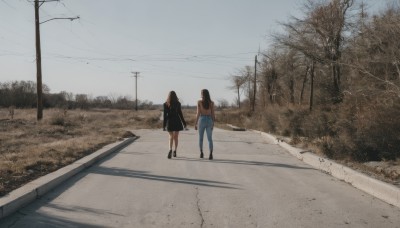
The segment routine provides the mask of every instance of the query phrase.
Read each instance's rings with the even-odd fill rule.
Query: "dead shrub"
[[[10,106],[9,109],[9,115],[11,120],[15,119],[14,118],[14,112],[16,107],[14,106]]]
[[[300,143],[304,145],[312,146],[312,144],[317,147],[315,150],[320,151],[328,157],[336,159],[346,159],[360,161],[369,161],[394,160],[400,157],[400,113],[400,98],[395,96],[368,96],[363,93],[363,96],[355,94],[354,96],[347,96],[343,103],[334,105],[320,105],[309,111],[308,107],[300,106],[289,106],[285,107],[274,105],[267,107],[260,112],[255,113],[251,115],[246,111],[242,110],[227,110],[221,111],[219,118],[220,121],[242,127],[260,130],[283,136],[289,136],[293,138],[292,142]]]
[[[50,119],[50,124],[53,125],[64,126],[66,121],[65,120],[65,116],[63,115],[61,115],[57,113],[58,114],[53,115]]]
[[[305,127],[306,131],[306,135],[311,138],[317,138],[327,136],[333,137],[336,136],[338,131],[336,127],[337,121],[336,110],[329,111],[322,109],[316,109],[316,110],[310,113],[310,117],[308,122],[306,122]]]
[[[196,114],[197,110],[196,109],[192,109],[186,108],[182,110],[183,114],[184,117],[187,124],[187,125],[191,125],[194,126],[196,121]],[[218,110],[216,113],[216,119],[218,120],[220,117],[220,113]]]
[[[122,134],[122,138],[126,138],[135,137],[136,135],[130,131],[126,131]]]
[[[151,116],[146,117],[145,119],[145,123],[149,125],[154,127],[155,126],[160,125],[161,121],[159,116],[149,115]]]
[[[30,171],[43,172],[52,171],[56,169],[56,163],[52,160],[39,160],[25,167],[26,171]]]
[[[223,123],[227,124],[231,124],[240,127],[245,127],[244,124],[244,117],[245,115],[243,111],[239,109],[235,109],[237,110],[222,110],[218,116],[217,121]]]
[[[400,119],[397,117],[400,116],[400,98],[390,98],[386,97],[384,102],[383,100],[365,96],[363,99],[358,98],[350,98],[340,106],[336,113],[337,121],[335,129],[335,142],[333,149],[336,153],[342,157],[347,157],[359,161],[369,161],[392,160],[400,157]],[[387,100],[393,100],[388,103]]]

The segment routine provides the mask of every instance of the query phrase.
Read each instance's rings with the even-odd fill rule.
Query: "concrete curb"
[[[299,159],[315,168],[320,170],[331,175],[340,180],[342,180],[350,184],[356,188],[361,190],[383,201],[400,208],[400,188],[395,186],[373,178],[366,175],[362,173],[356,171],[350,168],[325,158],[320,157],[307,151],[294,147],[285,142],[281,141],[272,135],[267,133],[253,130],[252,131],[260,134],[268,140],[271,141],[285,149],[291,154]]]
[[[233,131],[246,131],[246,129],[245,128],[241,128],[230,124],[225,124],[229,127],[232,128]]]
[[[12,214],[21,208],[27,205],[68,179],[75,175],[79,172],[89,167],[106,156],[122,149],[137,139],[138,137],[124,139],[122,142],[117,142],[107,145],[99,150],[71,164],[28,183],[5,196],[0,198],[0,219]]]

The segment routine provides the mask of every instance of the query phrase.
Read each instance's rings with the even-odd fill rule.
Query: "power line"
[[[13,6],[12,6],[4,0],[2,0],[3,3],[14,10],[18,10]]]

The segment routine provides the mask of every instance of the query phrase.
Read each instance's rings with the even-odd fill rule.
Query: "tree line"
[[[287,22],[280,22],[283,32],[271,34],[272,46],[258,55],[262,57],[258,63],[259,69],[256,73],[252,66],[245,66],[231,77],[231,87],[237,95],[236,103],[240,108],[245,102],[245,109],[251,110],[249,104],[256,104],[256,113],[262,113],[265,118],[276,118],[275,122],[268,119],[265,129],[278,131],[279,119],[285,118],[288,124],[281,124],[280,133],[294,137],[305,137],[309,140],[318,141],[324,153],[331,157],[366,160],[394,159],[400,156],[400,77],[400,44],[398,40],[400,33],[400,9],[398,1],[394,1],[376,14],[368,14],[369,6],[362,1],[352,0],[305,0],[302,5],[302,16],[289,18]],[[239,96],[244,95],[244,99]]]
[[[135,102],[125,96],[99,96],[93,97],[86,94],[78,94],[74,95],[73,93],[63,91],[59,93],[50,93],[50,89],[47,85],[43,85],[43,106],[46,108],[82,109],[99,108],[125,109],[127,110],[135,108]],[[37,100],[36,83],[32,81],[13,81],[0,83],[0,107],[10,107],[12,106],[16,108],[36,108],[37,104]],[[138,100],[138,108],[143,109],[153,109],[154,107],[153,103],[149,101],[142,101]]]

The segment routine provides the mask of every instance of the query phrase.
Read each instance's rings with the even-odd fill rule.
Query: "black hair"
[[[211,100],[209,92],[207,89],[204,89],[201,91],[202,95],[202,106],[205,108],[203,109],[208,109],[210,108]]]

